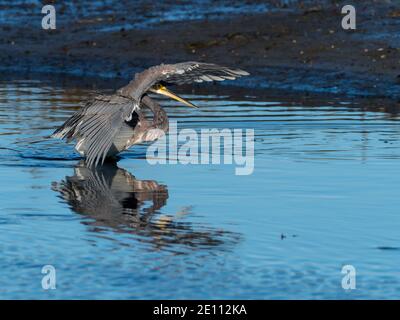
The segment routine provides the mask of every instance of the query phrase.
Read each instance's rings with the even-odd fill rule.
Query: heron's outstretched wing
[[[94,164],[97,165],[100,161],[103,162],[115,139],[125,121],[132,121],[135,114],[135,104],[133,100],[117,95],[107,96],[101,95],[95,97],[92,101],[88,102],[82,109],[78,111],[53,133],[52,137],[64,139],[65,137],[69,141],[76,139],[83,139],[86,146],[86,151],[87,163],[90,165]]]
[[[163,64],[152,67],[140,73],[136,74],[135,79],[125,87],[121,88],[120,91],[122,95],[131,96],[136,99],[140,99],[141,95],[147,92],[152,87],[158,83],[175,84],[180,85],[185,84],[207,82],[214,81],[233,80],[239,77],[249,75],[249,73],[243,70],[230,68],[210,63],[192,62],[182,62],[184,63],[170,64]]]
[[[221,66],[215,64],[195,62],[186,62],[170,65],[164,65],[162,68],[160,80],[168,83],[181,85],[195,82],[197,83],[214,81],[233,80],[239,77],[249,75],[248,72],[238,69],[233,69]]]

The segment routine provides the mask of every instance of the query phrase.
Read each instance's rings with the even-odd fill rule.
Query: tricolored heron
[[[248,75],[245,71],[238,69],[232,69],[213,64],[196,62],[185,62],[175,64],[163,64],[155,66],[135,75],[134,79],[127,85],[119,90],[114,94],[109,96],[101,95],[96,97],[73,115],[60,127],[53,133],[52,137],[76,141],[76,150],[85,157],[88,165],[96,165],[104,162],[105,158],[113,156],[127,149],[133,145],[143,142],[156,140],[168,131],[168,118],[166,112],[153,100],[147,94],[151,92],[164,95],[181,102],[190,107],[196,106],[168,90],[165,85],[174,84],[183,84],[207,82],[214,81],[233,80],[238,77]],[[144,108],[148,108],[153,114],[153,120],[147,120],[144,114]]]

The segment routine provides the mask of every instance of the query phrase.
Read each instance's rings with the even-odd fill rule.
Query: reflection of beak
[[[197,108],[199,108],[190,102],[180,97],[167,89],[165,86],[160,85],[156,87],[154,87],[149,89],[151,92],[163,95],[178,101],[190,107]]]

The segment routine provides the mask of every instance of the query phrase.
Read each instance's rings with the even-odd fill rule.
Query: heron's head
[[[187,106],[194,108],[198,108],[197,106],[177,95],[169,90],[164,86],[160,84],[157,84],[148,90],[151,92],[163,95],[173,99],[182,103],[186,105]]]

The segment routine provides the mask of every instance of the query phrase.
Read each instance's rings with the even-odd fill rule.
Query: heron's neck
[[[153,120],[153,126],[156,128],[163,129],[161,130],[167,131],[168,129],[168,117],[166,113],[159,104],[146,95],[142,97],[142,101],[144,104],[146,106],[152,111],[154,115]]]
[[[143,94],[147,92],[154,83],[154,77],[157,73],[153,72],[155,67],[153,67],[136,74],[135,75],[134,79],[130,81],[127,85],[119,89],[119,91],[123,96],[132,98],[133,99],[139,101]]]

